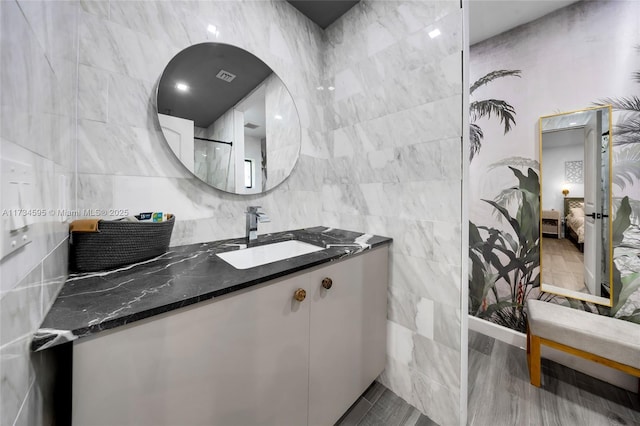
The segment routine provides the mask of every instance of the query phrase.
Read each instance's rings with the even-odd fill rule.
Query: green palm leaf
[[[612,105],[613,108],[617,110],[627,111],[640,112],[640,97],[636,96],[629,96],[631,97],[611,98],[606,98],[600,101],[599,105]]]
[[[475,124],[470,124],[470,162],[480,149],[481,145],[481,141],[484,136],[482,131],[480,127]]]
[[[640,181],[640,167],[638,166],[640,163],[640,145],[630,145],[618,151],[614,151],[614,156],[613,161],[614,165],[613,170],[613,183],[624,190],[628,182],[630,186],[634,184],[634,178]]]
[[[524,167],[531,168],[535,170],[539,170],[539,162],[533,159],[519,156],[512,156],[493,163],[488,166],[487,169],[490,170],[500,167],[505,166],[520,167]]]
[[[498,117],[504,126],[504,134],[511,130],[512,123],[515,126],[515,111],[513,107],[505,101],[493,99],[488,99],[486,100],[472,102],[470,106],[470,110],[472,118],[471,120],[474,121],[484,117],[490,118],[492,114]]]
[[[632,117],[628,117],[622,122],[615,126],[614,138],[613,141],[615,146],[640,143],[640,115],[634,114]]]
[[[521,70],[497,70],[489,73],[482,77],[472,84],[470,90],[470,94],[473,94],[475,90],[482,86],[487,84],[492,81],[498,78],[509,76],[521,77]]]

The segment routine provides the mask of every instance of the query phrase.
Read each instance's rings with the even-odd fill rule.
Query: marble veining
[[[246,246],[246,240],[241,238],[173,247],[167,253],[152,259],[108,271],[74,274],[69,276],[47,316],[32,340],[32,350],[37,351],[166,312],[223,295],[315,266],[357,254],[377,246],[391,242],[390,238],[324,227],[316,227],[292,231],[261,235],[253,246],[295,239],[326,248],[320,251],[244,270],[237,270],[218,257],[216,253],[241,249]]]

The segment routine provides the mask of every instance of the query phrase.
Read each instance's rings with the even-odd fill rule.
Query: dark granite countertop
[[[324,250],[271,263],[248,269],[236,269],[218,257],[216,253],[241,249],[246,243],[246,238],[241,238],[173,247],[166,253],[155,258],[113,270],[69,275],[61,291],[32,341],[32,350],[37,351],[118,327],[139,320],[220,296],[302,270],[357,254],[373,247],[392,242],[390,238],[324,227],[315,227],[291,231],[261,235],[251,246],[294,239],[323,247]]]

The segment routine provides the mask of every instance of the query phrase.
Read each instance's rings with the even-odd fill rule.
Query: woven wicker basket
[[[97,224],[97,231],[91,232],[71,232],[70,247],[70,268],[76,271],[84,272],[104,270],[142,261],[158,256],[166,252],[168,248],[172,231],[175,221],[175,216],[169,215],[169,219],[162,222],[133,222],[100,220]]]

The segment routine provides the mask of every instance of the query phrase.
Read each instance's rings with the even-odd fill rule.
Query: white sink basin
[[[221,253],[216,255],[237,269],[246,269],[278,261],[298,256],[323,250],[323,248],[303,242],[295,240],[286,241],[263,245],[239,250]]]

